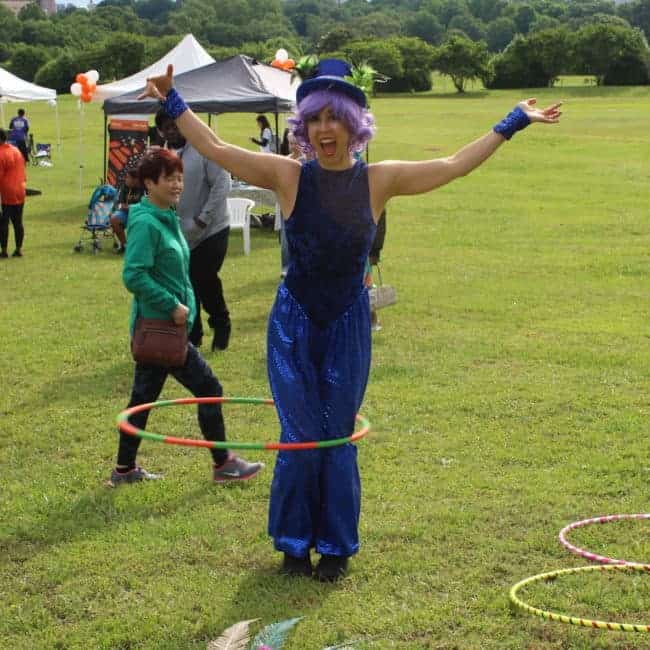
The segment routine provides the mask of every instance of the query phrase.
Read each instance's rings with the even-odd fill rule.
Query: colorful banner
[[[109,150],[107,182],[117,188],[121,184],[123,177],[123,170],[130,162],[138,159],[146,149],[149,129],[148,121],[140,120],[112,119],[109,124]]]

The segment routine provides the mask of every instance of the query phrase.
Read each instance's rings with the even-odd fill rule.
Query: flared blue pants
[[[281,427],[281,442],[298,442],[333,439],[350,435],[354,430],[355,416],[361,405],[369,376],[371,343],[370,312],[367,290],[363,289],[356,300],[343,314],[323,328],[313,323],[286,287],[282,283],[269,319],[267,356],[270,385]],[[275,549],[302,558],[314,547],[318,553],[342,556],[354,555],[359,549],[358,528],[361,492],[355,445],[348,444],[330,449],[280,452],[277,457],[271,489],[269,517],[269,534],[274,538]]]

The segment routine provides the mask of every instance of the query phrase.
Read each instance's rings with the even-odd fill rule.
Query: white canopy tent
[[[177,46],[156,62],[135,74],[120,80],[106,84],[98,85],[92,97],[92,101],[101,102],[107,99],[133,91],[144,87],[148,77],[163,74],[168,64],[174,65],[174,75],[195,69],[214,62],[213,59],[190,33],[184,37]]]
[[[58,106],[56,100],[57,94],[55,90],[37,85],[26,81],[0,67],[0,123],[4,129],[5,126],[4,104],[8,102],[17,102],[46,101],[54,107],[55,111],[57,142],[57,146],[60,150],[60,131],[58,111]]]

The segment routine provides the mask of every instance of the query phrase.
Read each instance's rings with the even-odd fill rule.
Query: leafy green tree
[[[17,40],[21,32],[21,24],[12,11],[5,6],[0,4],[0,43],[9,43]]]
[[[344,58],[357,65],[368,64],[378,72],[392,79],[402,78],[404,74],[403,58],[400,50],[395,42],[391,40],[381,40],[357,41],[346,44],[338,56]],[[332,51],[330,55],[336,55]],[[381,85],[382,91],[385,86]]]
[[[140,34],[144,32],[143,22],[137,15],[132,7],[124,6],[118,6],[114,7],[108,6],[103,6],[96,9],[92,13],[92,20],[96,27],[107,32],[123,32],[127,33]]]
[[[431,79],[432,63],[435,52],[434,48],[420,39],[412,37],[392,38],[390,41],[396,45],[400,52],[403,61],[404,73],[403,80],[407,90],[418,91],[426,91],[431,89],[432,85]]]
[[[635,0],[617,6],[617,14],[624,18],[632,25],[641,29],[645,33],[646,39],[650,39],[650,0]]]
[[[433,14],[426,11],[421,10],[410,15],[406,20],[404,26],[405,35],[419,38],[428,43],[434,45],[439,44],[442,40],[444,35],[444,31],[437,17]]]
[[[465,85],[470,80],[483,78],[489,62],[489,55],[486,44],[455,36],[436,49],[432,62],[432,66],[441,73],[450,76],[455,87],[459,93],[463,93]]]
[[[506,0],[467,0],[468,7],[472,15],[484,23],[488,23],[499,18],[507,5]]]
[[[133,8],[139,18],[156,23],[165,23],[169,18],[170,13],[176,8],[176,3],[171,0],[140,0]]]
[[[388,38],[392,36],[400,35],[402,30],[401,23],[398,17],[394,14],[382,12],[373,12],[361,18],[357,22],[356,27],[359,33],[365,38]]]
[[[486,30],[486,38],[488,50],[492,52],[497,52],[501,51],[510,43],[516,32],[516,27],[514,21],[510,18],[502,16],[489,23]]]
[[[29,45],[21,44],[17,44],[12,51],[9,69],[13,74],[28,81],[32,81],[40,67],[48,61],[49,57],[48,52],[45,48]]]
[[[340,49],[347,43],[355,40],[356,35],[356,31],[353,31],[350,26],[344,25],[340,25],[329,31],[320,38],[316,50],[318,52],[329,52]]]
[[[537,18],[537,14],[534,8],[528,4],[522,4],[517,6],[514,12],[513,19],[516,26],[517,32],[524,35],[527,34],[531,26]]]
[[[11,55],[11,49],[7,44],[3,43],[0,42],[0,63],[2,63],[9,60],[9,59]]]
[[[441,0],[440,4],[435,12],[439,19],[445,30],[449,29],[450,22],[456,15],[470,13],[465,0]]]
[[[34,82],[45,87],[53,88],[59,93],[69,93],[71,84],[73,83],[75,76],[80,70],[76,55],[70,52],[66,51],[43,65],[35,75]]]
[[[538,13],[535,20],[530,27],[529,33],[537,31],[541,31],[549,29],[557,29],[562,27],[562,23],[557,19],[550,16],[544,15]]]
[[[574,0],[567,4],[567,15],[569,19],[573,18],[584,19],[597,14],[605,14],[616,15],[616,3],[612,0]]]
[[[18,14],[18,18],[20,21],[33,20],[47,20],[47,16],[45,13],[36,2],[31,2],[20,9]]]
[[[56,46],[63,46],[65,43],[65,36],[63,31],[58,24],[48,20],[36,20],[30,19],[22,22],[22,26],[20,33],[22,42],[29,45]]]
[[[544,74],[548,79],[548,85],[552,86],[560,74],[568,72],[571,68],[570,53],[573,49],[573,38],[567,27],[556,29],[541,30],[530,33],[527,39],[529,48],[534,54]]]
[[[449,31],[454,30],[460,31],[472,40],[476,41],[485,40],[485,28],[482,22],[473,16],[468,12],[464,13],[460,13],[453,17],[449,23],[448,27]]]
[[[598,85],[602,85],[607,75],[611,80],[611,70],[621,66],[621,60],[643,60],[648,54],[648,48],[643,34],[640,30],[613,25],[595,23],[587,25],[580,29],[576,35],[575,52],[584,72],[595,75]]]
[[[493,72],[492,78],[485,84],[490,88],[524,88],[545,87],[549,85],[552,77],[544,70],[541,62],[533,51],[526,36],[517,35],[502,53],[496,55],[491,61]]]

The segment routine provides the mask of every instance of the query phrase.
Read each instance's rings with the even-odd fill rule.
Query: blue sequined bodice
[[[362,290],[365,264],[376,230],[370,205],[367,164],[359,160],[350,169],[342,171],[330,171],[322,169],[315,160],[303,164],[294,211],[285,224],[291,259],[285,282],[286,286],[307,313],[317,324],[324,326],[342,314],[354,301]]]

